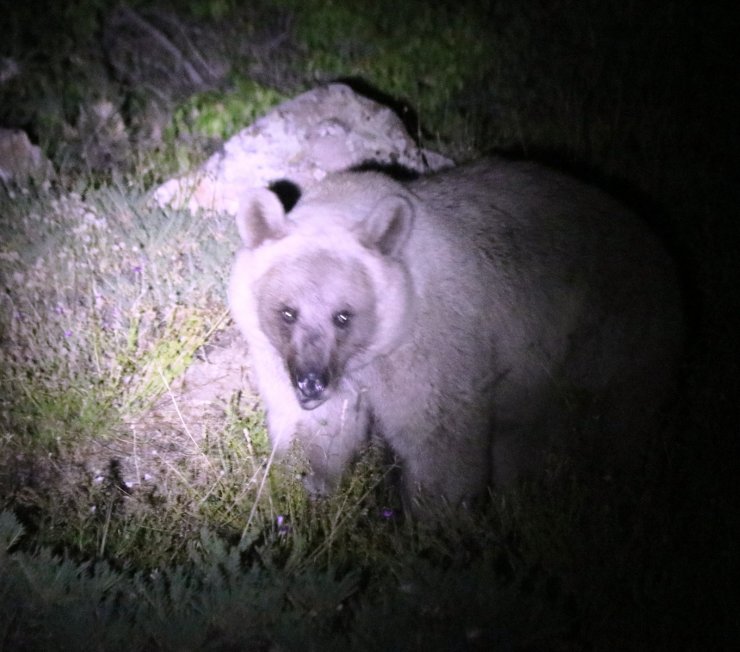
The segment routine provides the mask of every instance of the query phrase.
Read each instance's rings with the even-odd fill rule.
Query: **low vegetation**
[[[3,183],[0,192],[0,649],[506,650],[728,649],[738,606],[731,576],[735,527],[728,515],[736,445],[728,425],[736,362],[734,225],[737,191],[724,177],[731,161],[725,93],[734,76],[712,47],[728,34],[719,10],[666,1],[649,8],[622,2],[338,2],[278,0],[245,4],[231,0],[133,1],[128,6],[163,34],[185,62],[197,51],[200,83],[170,88],[142,63],[129,78],[116,73],[124,47],[108,34],[114,3],[90,0],[70,4],[39,1],[13,4],[0,19],[0,63],[12,61],[20,72],[0,81],[0,126],[23,128],[53,161],[58,175],[47,185]],[[640,478],[589,477],[556,458],[540,482],[493,494],[478,511],[442,510],[433,524],[403,518],[384,451],[370,449],[336,496],[313,502],[303,493],[301,451],[285,465],[272,460],[257,399],[236,383],[208,407],[187,398],[188,369],[218,356],[222,338],[235,337],[225,309],[225,281],[238,240],[230,216],[153,207],[148,194],[159,182],[196,164],[226,138],[293,93],[335,78],[349,78],[389,98],[424,145],[462,161],[495,148],[545,159],[591,177],[642,209],[675,251],[687,278],[690,342],[679,433],[659,433]],[[129,13],[115,18],[137,38]]]

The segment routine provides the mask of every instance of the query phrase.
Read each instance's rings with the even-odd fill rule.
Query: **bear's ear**
[[[361,241],[366,247],[378,250],[383,255],[392,257],[398,255],[408,239],[413,225],[414,215],[414,206],[406,197],[399,195],[392,195],[384,198],[377,204],[362,225]]]
[[[259,189],[248,193],[243,197],[236,216],[237,229],[246,248],[253,249],[259,246],[267,239],[278,239],[284,236],[286,232],[286,218],[283,206],[277,196],[271,191],[267,189]]]

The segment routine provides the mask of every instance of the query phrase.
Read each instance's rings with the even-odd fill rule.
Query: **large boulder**
[[[400,166],[414,172],[423,173],[454,165],[452,161],[438,154],[421,148],[409,134],[399,116],[388,107],[355,92],[347,85],[337,83],[316,88],[285,102],[234,136],[198,170],[186,176],[168,181],[156,190],[155,200],[163,205],[235,212],[241,195],[250,188],[264,187],[277,180],[288,179],[305,189],[321,180],[327,173],[370,162],[378,164]]]

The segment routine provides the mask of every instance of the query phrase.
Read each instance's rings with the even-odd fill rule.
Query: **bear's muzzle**
[[[294,379],[297,397],[302,408],[306,410],[310,410],[314,409],[323,403],[328,397],[329,373],[325,370],[320,372],[312,370],[297,375]]]

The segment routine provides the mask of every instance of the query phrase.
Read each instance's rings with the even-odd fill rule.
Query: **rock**
[[[31,143],[26,133],[21,130],[0,128],[0,182],[14,182],[24,186],[30,179],[38,183],[44,183],[54,176],[54,172],[52,164],[44,155],[40,148]]]
[[[193,210],[200,208],[235,212],[241,195],[249,188],[264,187],[277,180],[287,179],[305,188],[322,179],[327,173],[369,162],[387,165],[397,165],[420,174],[452,166],[453,162],[439,154],[420,148],[406,130],[400,118],[390,108],[356,93],[345,84],[329,84],[304,93],[282,104],[234,136],[196,172],[164,183],[155,192],[155,200],[161,205],[186,206]]]

